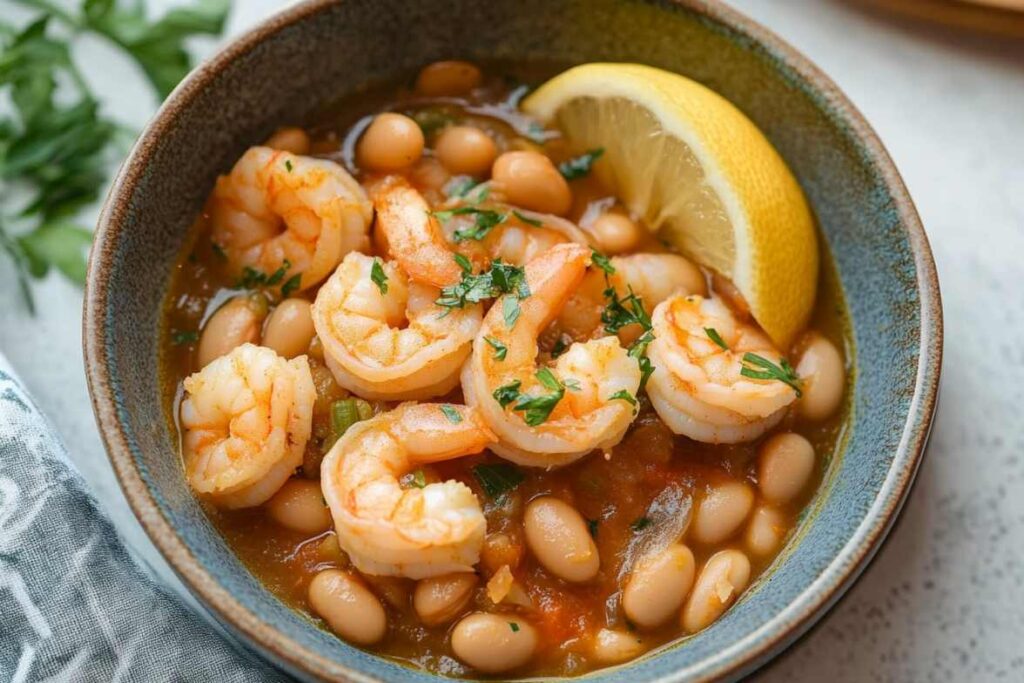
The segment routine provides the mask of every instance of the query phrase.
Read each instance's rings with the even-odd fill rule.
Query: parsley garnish
[[[457,208],[432,212],[435,217],[442,222],[446,222],[452,217],[458,215],[471,215],[475,217],[474,224],[467,228],[456,229],[453,236],[456,243],[469,240],[481,240],[496,227],[507,219],[508,214],[499,212],[489,209],[482,209],[472,206],[462,206]]]
[[[388,278],[385,273],[379,259],[375,258],[371,267],[370,277],[382,295],[388,293]]]
[[[489,336],[484,336],[484,341],[494,349],[494,358],[499,361],[505,360],[507,353],[507,349],[506,345],[494,338]]]
[[[295,274],[282,285],[281,290],[282,297],[287,298],[295,291],[298,290],[301,283],[301,274]]]
[[[214,255],[219,259],[223,261],[226,261],[228,257],[223,247],[219,244],[215,242],[211,242],[211,249]]]
[[[468,176],[456,176],[449,181],[443,189],[446,196],[450,198],[454,197],[459,198],[465,197],[471,190],[479,184],[476,180]]]
[[[637,406],[637,401],[635,397],[626,390],[622,389],[609,396],[609,400],[623,400],[633,406]]]
[[[520,299],[527,297],[530,293],[526,282],[524,269],[496,260],[491,263],[490,270],[479,274],[473,274],[468,259],[459,253],[454,258],[464,272],[459,283],[442,288],[439,298],[434,302],[439,306],[450,309],[459,308],[504,294],[514,294]]]
[[[729,350],[728,346],[717,331],[716,329],[712,328],[703,328],[708,337],[717,345],[724,350]]]
[[[513,632],[518,632],[520,629],[519,625],[515,622],[508,622],[511,630]]]
[[[600,316],[607,332],[614,334],[627,325],[636,324],[640,325],[644,331],[631,345],[627,355],[636,359],[641,371],[641,379],[638,391],[642,391],[654,369],[653,365],[646,355],[647,348],[654,339],[653,328],[650,317],[644,309],[642,299],[636,295],[630,286],[628,296],[620,299],[614,287],[610,284],[604,291],[604,295],[610,302]]]
[[[521,310],[518,298],[511,296],[509,296],[504,298],[502,306],[503,306],[503,317],[507,327],[511,329],[520,316]]]
[[[566,335],[561,335],[555,342],[550,353],[552,360],[557,358],[569,347],[569,342],[566,338]]]
[[[590,150],[583,154],[561,163],[558,168],[563,177],[567,180],[574,180],[586,176],[591,170],[592,164],[604,154],[604,147]]]
[[[285,165],[286,169],[289,173],[293,171],[293,166],[291,161],[287,159],[285,161]]]
[[[196,342],[199,338],[198,332],[194,331],[176,331],[171,334],[171,340],[174,345],[183,345]]]
[[[638,532],[648,527],[652,524],[652,520],[645,516],[637,519],[631,523],[630,527],[634,532]]]
[[[592,263],[597,266],[608,275],[614,274],[616,270],[607,256],[602,254],[595,249],[592,248]]]
[[[566,386],[562,385],[549,369],[545,367],[540,369],[535,375],[539,382],[552,393],[536,396],[521,394],[513,407],[514,411],[524,412],[523,420],[530,426],[538,426],[546,421],[555,407],[563,398]]]
[[[542,227],[543,223],[541,220],[535,219],[527,216],[517,210],[513,210],[512,213],[519,220],[524,223],[534,227]]]
[[[284,278],[291,266],[290,262],[286,259],[279,268],[269,275],[263,272],[248,266],[244,267],[241,276],[235,286],[242,289],[255,289],[259,287],[272,287],[278,285]]]
[[[492,394],[493,398],[496,400],[503,409],[515,401],[519,398],[519,390],[521,386],[521,381],[516,380],[496,389]]]
[[[761,356],[748,352],[741,358],[744,364],[741,368],[740,374],[745,377],[756,379],[781,381],[794,389],[798,398],[802,396],[799,376],[785,358],[781,359],[778,365]],[[761,371],[755,368],[763,368]]]
[[[440,408],[442,412],[451,423],[456,424],[460,423],[463,419],[459,412],[451,404],[443,404]]]
[[[563,385],[568,389],[574,391],[581,391],[581,385],[579,381],[573,378],[567,378],[563,380]],[[615,398],[614,396],[611,398]]]
[[[472,468],[474,475],[486,495],[493,500],[498,500],[521,484],[525,479],[524,474],[514,465],[507,463],[478,464]]]
[[[424,471],[422,469],[418,469],[413,472],[412,477],[412,483],[415,487],[420,489],[425,488],[426,484],[426,479]]]

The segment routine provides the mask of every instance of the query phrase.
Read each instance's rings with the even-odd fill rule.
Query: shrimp
[[[444,395],[459,383],[459,371],[471,352],[471,344],[482,322],[482,306],[477,304],[460,309],[447,309],[436,304],[442,284],[458,282],[462,273],[420,194],[402,182],[397,181],[375,195],[379,223],[395,260],[386,262],[358,253],[350,253],[319,291],[312,310],[315,329],[324,347],[325,362],[340,385],[366,398],[386,400],[417,400]],[[374,280],[374,268],[380,268],[379,276]]]
[[[305,355],[289,360],[279,357],[273,350],[247,343],[234,349],[184,380],[185,395],[180,412],[186,475],[193,489],[219,507],[232,509],[257,506],[271,498],[302,462],[305,446],[310,436],[316,391]]]
[[[591,252],[581,245],[561,243],[525,266],[525,275],[530,295],[516,302],[521,313],[510,327],[506,321],[509,305],[518,295],[510,294],[492,306],[473,345],[473,353],[462,373],[462,389],[468,404],[479,409],[485,422],[498,436],[499,442],[490,449],[506,459],[527,466],[559,466],[571,463],[596,448],[610,448],[620,441],[634,416],[635,398],[641,375],[637,362],[629,357],[617,338],[609,337],[574,344],[549,368],[537,368],[537,336],[551,321],[585,275]]]
[[[464,483],[453,480],[403,489],[399,479],[419,466],[479,452],[495,440],[475,409],[459,405],[419,404],[406,403],[350,428],[325,457],[320,468],[323,495],[331,511],[339,543],[358,569],[368,574],[422,578],[454,572],[471,572],[478,562],[487,526],[478,499]]]
[[[649,346],[648,355],[655,368],[647,386],[647,392],[655,410],[672,431],[698,441],[713,443],[738,443],[756,439],[777,424],[796,398],[795,389],[782,381],[751,378],[741,375],[744,354],[752,353],[780,365],[780,355],[765,334],[752,324],[739,321],[721,299],[676,295],[657,305],[652,320],[655,339]],[[722,343],[713,339],[716,334]]]
[[[609,302],[604,292],[611,285],[620,299],[627,297],[630,292],[639,297],[647,314],[651,314],[657,305],[674,294],[705,294],[706,283],[700,269],[684,257],[670,253],[639,253],[626,256],[612,257],[609,261],[614,272],[608,273],[598,268],[591,268],[579,287],[567,301],[554,326],[556,334],[565,333],[576,340],[605,335],[601,315]],[[619,335],[623,343],[631,343],[641,332],[636,324],[619,330]]]
[[[372,215],[372,207],[363,189],[345,170],[335,163],[257,146],[249,149],[239,160],[229,174],[219,177],[207,207],[211,220],[213,241],[224,250],[230,265],[240,272],[247,266],[271,276],[283,268],[280,285],[299,274],[298,289],[306,289],[322,281],[348,252],[368,249],[368,230]]]

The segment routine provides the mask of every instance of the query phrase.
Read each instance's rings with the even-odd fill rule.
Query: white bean
[[[528,547],[546,569],[562,579],[573,582],[585,582],[595,577],[599,569],[599,555],[595,544],[582,517],[573,507],[554,497],[546,496],[531,501],[526,509],[524,517],[524,528]]]
[[[435,626],[452,620],[469,604],[478,581],[477,576],[471,573],[457,573],[420,580],[416,585],[413,596],[413,606],[421,621],[428,626]]]
[[[475,613],[464,618],[452,629],[451,642],[452,650],[459,659],[468,665],[484,673],[501,673],[520,667],[527,663],[535,652],[538,642],[538,635],[533,626],[517,615]]]
[[[276,522],[287,528],[310,535],[320,533],[330,528],[332,521],[330,511],[324,502],[319,482],[300,478],[291,478],[281,488],[266,504],[267,513]]]
[[[602,628],[595,637],[591,646],[591,654],[595,659],[603,664],[616,664],[636,658],[647,649],[647,645],[641,637],[635,634],[617,630]]]
[[[290,359],[306,353],[315,334],[311,313],[311,305],[309,301],[299,298],[289,298],[281,302],[268,317],[264,326],[263,345],[273,349],[282,357]]]
[[[698,543],[709,544],[719,543],[731,537],[740,527],[751,511],[754,500],[754,494],[750,487],[740,481],[731,481],[714,486],[701,502],[696,512],[692,528],[693,539]]]
[[[775,553],[781,545],[788,531],[788,526],[785,516],[778,510],[769,506],[762,506],[755,509],[745,535],[745,545],[752,555],[760,557],[766,557]]]
[[[797,374],[802,380],[802,396],[797,405],[801,415],[808,419],[816,421],[824,420],[836,412],[843,398],[846,375],[843,359],[836,347],[820,334],[814,333],[810,341],[805,347],[795,368]]]
[[[683,627],[689,633],[695,633],[707,627],[723,614],[747,586],[750,578],[750,562],[744,554],[737,550],[725,550],[717,553],[710,558],[700,572],[689,599],[682,612],[681,621]]]
[[[356,644],[365,645],[373,644],[384,637],[387,627],[387,618],[383,607],[375,595],[361,583],[348,573],[335,569],[328,569],[317,574],[309,585],[308,598],[313,611],[323,618],[334,632],[343,638]]]
[[[807,439],[796,433],[781,433],[773,436],[764,442],[760,449],[758,464],[758,485],[763,495],[769,502],[781,505],[793,500],[805,489],[814,471],[815,455],[813,447]]]
[[[695,562],[692,552],[683,545],[675,544],[651,557],[643,559],[633,571],[623,591],[622,600],[626,616],[639,627],[650,629],[661,625],[679,610],[693,583],[695,572]]]

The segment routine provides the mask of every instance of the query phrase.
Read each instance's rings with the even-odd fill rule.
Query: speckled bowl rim
[[[770,31],[726,5],[700,0],[672,0],[675,4],[725,26],[766,51],[776,62],[776,68],[788,69],[810,84],[820,107],[849,129],[889,191],[914,258],[920,301],[920,347],[914,392],[896,455],[875,500],[849,541],[798,597],[756,631],[707,658],[663,676],[658,682],[700,681],[737,677],[756,669],[804,634],[849,588],[867,566],[896,519],[910,489],[924,453],[936,405],[942,361],[942,308],[936,269],[926,234],[902,179],[875,132],[835,84],[799,52]],[[139,472],[118,414],[105,350],[110,342],[104,325],[109,297],[109,276],[115,256],[114,247],[130,209],[127,200],[144,175],[162,137],[177,117],[226,67],[286,27],[319,13],[343,0],[309,0],[279,12],[223,47],[218,53],[190,74],[173,92],[139,138],[114,181],[100,217],[90,258],[83,319],[83,343],[87,378],[94,411],[110,459],[125,496],[148,536],[193,594],[252,644],[293,670],[328,680],[373,681],[371,677],[296,643],[242,605],[203,568],[162,513]]]

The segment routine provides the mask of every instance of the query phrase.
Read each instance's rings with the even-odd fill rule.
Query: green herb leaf
[[[171,340],[174,345],[184,345],[197,342],[199,338],[198,332],[194,331],[176,331],[171,334]]]
[[[552,393],[536,396],[521,394],[513,407],[513,411],[520,411],[524,413],[524,421],[530,426],[538,426],[546,421],[553,410],[564,396],[565,388],[548,368],[543,368],[536,373],[537,380]]]
[[[535,373],[535,376],[542,385],[550,390],[557,391],[562,386],[549,368],[543,367]]]
[[[604,148],[596,148],[574,158],[559,164],[558,168],[560,172],[566,180],[574,180],[585,176],[589,174],[593,164],[604,154]]]
[[[427,484],[425,474],[422,469],[416,469],[412,474],[412,484],[417,488],[421,489],[425,488]]]
[[[504,298],[502,303],[503,309],[502,309],[504,321],[509,329],[513,328],[520,315],[521,311],[518,298],[510,295]]]
[[[567,378],[563,380],[563,385],[568,389],[574,391],[581,391],[582,387],[580,382],[573,378]]]
[[[293,166],[291,161],[287,159],[285,161],[285,165],[286,169],[289,173],[293,171]]]
[[[284,283],[281,288],[281,293],[283,298],[287,298],[300,287],[301,281],[301,274],[295,274]]]
[[[372,281],[377,287],[382,295],[388,293],[388,278],[385,273],[379,259],[375,258],[371,267],[371,272],[370,276]]]
[[[728,346],[717,331],[713,328],[703,328],[708,337],[717,345],[724,350],[729,350]]]
[[[542,227],[543,223],[541,220],[529,217],[525,215],[518,210],[513,210],[512,213],[515,217],[525,224],[535,227]]]
[[[506,345],[494,338],[489,336],[484,336],[484,341],[494,349],[494,358],[499,361],[505,360],[507,353],[507,349]]]
[[[651,319],[644,308],[642,299],[633,292],[632,288],[628,287],[628,295],[623,298],[619,297],[614,287],[610,286],[604,290],[604,295],[609,302],[602,313],[601,319],[607,332],[614,335],[622,328],[632,324],[638,324],[645,330],[652,330]]]
[[[519,625],[515,622],[508,622],[511,630],[513,632],[518,632],[520,629]]]
[[[609,396],[609,400],[621,400],[625,401],[634,407],[637,406],[637,401],[635,397],[626,390],[624,389],[616,392]]]
[[[348,398],[332,402],[330,406],[331,432],[330,430],[328,447],[332,446],[340,437],[344,435],[351,426],[360,421],[367,419],[372,416],[372,410],[367,402],[361,399]]]
[[[285,259],[280,267],[269,276],[266,280],[266,285],[272,287],[278,285],[284,278],[291,266],[290,260]]]
[[[602,254],[595,249],[592,248],[592,263],[598,267],[608,275],[615,274],[616,270],[610,261],[609,257]]]
[[[518,379],[496,389],[492,394],[493,398],[496,400],[503,409],[518,399],[520,395],[519,390],[522,384]]]
[[[450,309],[463,308],[469,304],[476,303],[505,294],[514,293],[521,299],[529,295],[529,289],[526,282],[524,269],[496,260],[491,263],[490,270],[479,274],[474,274],[466,267],[470,265],[468,260],[460,261],[457,254],[456,260],[464,272],[459,283],[442,288],[439,298],[434,302],[439,306]]]
[[[652,520],[647,517],[640,517],[630,524],[630,528],[635,532],[640,531],[648,527],[652,524]]]
[[[525,476],[520,469],[510,463],[498,463],[488,464],[478,464],[472,468],[473,473],[487,497],[493,500],[498,500],[516,488],[525,480]]]
[[[479,184],[476,180],[468,176],[456,176],[449,181],[442,190],[448,198],[463,198],[475,187]]]
[[[215,242],[211,242],[211,250],[218,259],[222,261],[227,261],[228,257],[226,252],[223,247],[219,244]]]
[[[457,424],[461,422],[463,418],[456,408],[449,404],[442,404],[440,410],[452,424]]]
[[[801,380],[787,360],[783,358],[778,365],[759,355],[747,352],[741,360],[745,364],[741,368],[740,374],[745,377],[756,379],[781,381],[794,389],[798,398],[802,396]],[[755,369],[762,368],[762,370]]]
[[[552,359],[558,358],[569,347],[571,339],[567,341],[566,335],[561,335],[555,342],[550,353]]]
[[[469,259],[464,255],[460,253],[454,253],[454,260],[459,266],[463,273],[472,273],[472,265]]]
[[[480,209],[473,207],[461,207],[450,211],[451,215],[473,214],[475,218],[474,223],[471,227],[456,229],[453,235],[455,243],[470,240],[482,240],[496,227],[507,219],[508,214],[486,209]],[[438,212],[443,214],[448,212]]]

